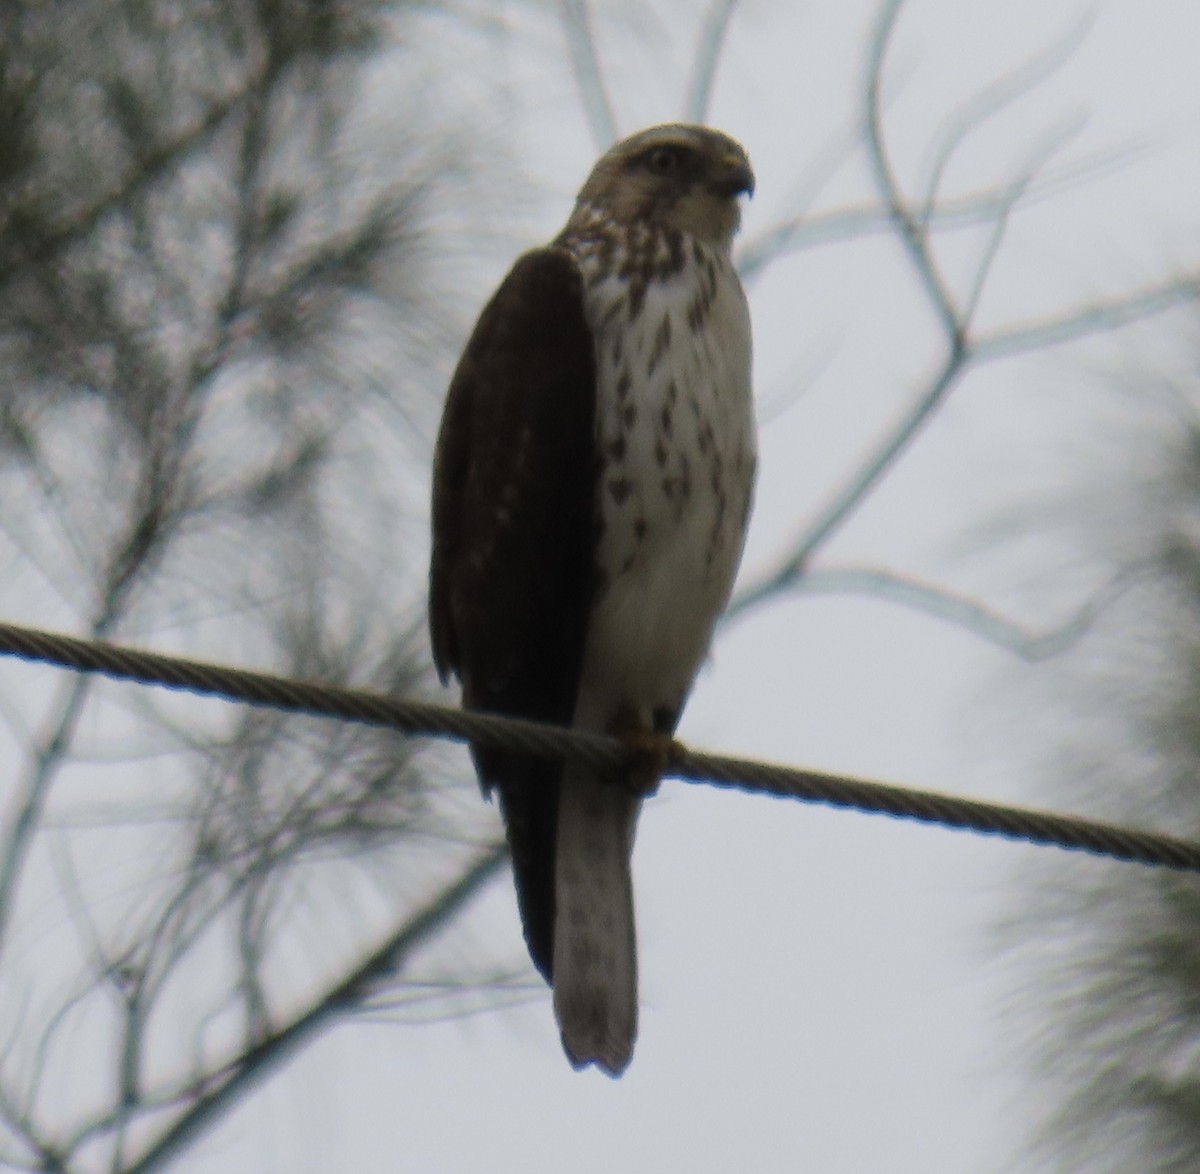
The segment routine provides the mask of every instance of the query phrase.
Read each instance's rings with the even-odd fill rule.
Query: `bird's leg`
[[[608,732],[622,743],[627,755],[627,761],[619,776],[622,784],[626,786],[638,797],[648,797],[656,792],[660,781],[679,749],[671,734],[675,724],[675,715],[657,711],[654,716],[654,728],[648,728],[631,707],[623,706],[609,723]]]

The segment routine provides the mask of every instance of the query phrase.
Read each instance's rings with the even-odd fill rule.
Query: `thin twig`
[[[1095,10],[1088,10],[1063,33],[1032,56],[989,83],[955,109],[942,132],[920,203],[922,221],[936,208],[943,177],[959,148],[982,125],[1034,90],[1057,73],[1082,44],[1095,20]]]
[[[1032,631],[977,600],[885,569],[871,568],[820,568],[809,571],[797,581],[794,588],[797,593],[808,595],[861,595],[888,601],[957,626],[1028,661],[1038,661],[1059,654],[1076,644],[1091,628],[1100,614],[1131,584],[1135,571],[1117,576],[1072,613],[1065,621],[1046,631]]]
[[[976,263],[974,276],[963,300],[962,318],[966,328],[970,329],[1013,214],[1041,170],[1064,145],[1082,129],[1082,120],[1078,120],[1069,125],[1048,133],[1029,152],[1030,160],[1000,195],[983,249]]]
[[[0,954],[6,945],[8,926],[15,915],[16,897],[29,849],[40,826],[43,811],[51,785],[73,739],[79,719],[93,685],[85,676],[67,683],[46,733],[33,751],[30,772],[20,785],[20,805],[6,835],[0,866]]]
[[[825,223],[815,216],[809,222],[814,241],[823,233],[849,236],[890,225],[903,245],[912,270],[940,326],[946,350],[940,364],[901,415],[887,429],[816,517],[786,546],[784,557],[738,592],[726,613],[728,620],[792,588],[810,571],[814,555],[854,514],[972,367],[980,363],[1066,342],[1116,328],[1159,313],[1200,296],[1200,279],[1192,276],[981,337],[969,334],[969,320],[982,296],[1012,209],[1034,188],[1038,170],[1058,142],[1052,140],[1009,187],[974,194],[950,206],[951,218],[961,215],[963,222],[994,220],[994,226],[970,284],[965,308],[956,302],[938,266],[930,241],[931,226],[940,223],[941,210],[916,212],[898,184],[889,156],[882,114],[882,78],[887,50],[904,0],[884,0],[869,46],[864,137],[880,204],[831,213]],[[741,265],[752,272],[788,242],[786,235],[758,243]],[[785,234],[794,226],[783,226],[778,231]]]
[[[49,792],[70,751],[78,724],[89,697],[91,683],[83,676],[70,685],[55,709],[47,730],[33,752],[29,774],[20,787],[20,805],[5,839],[0,868],[0,954],[6,943],[8,925],[15,914],[16,896],[27,856],[37,833]],[[105,587],[90,629],[92,639],[100,639],[113,630],[123,614],[134,581],[147,562],[155,557],[165,528],[166,512],[161,503],[167,498],[158,482],[159,462],[150,457],[143,475],[143,495],[149,504],[131,522],[124,539],[115,550],[104,577]]]
[[[409,920],[349,975],[291,1021],[231,1061],[226,1078],[199,1098],[146,1148],[141,1157],[126,1167],[123,1174],[146,1174],[167,1167],[206,1126],[235,1105],[246,1088],[264,1078],[298,1050],[307,1045],[339,1017],[357,1009],[372,994],[377,984],[403,966],[414,951],[436,933],[501,870],[507,859],[507,850],[499,844],[488,849],[422,911]]]
[[[1093,180],[1127,165],[1136,149],[1124,148],[1082,156],[1068,164],[1033,175],[1019,176],[1013,182],[946,198],[920,214],[920,221],[929,231],[968,228],[991,222],[1009,201],[1014,184],[1023,184],[1018,203],[1023,210],[1055,197],[1083,182]],[[891,231],[895,228],[889,209],[879,203],[868,202],[794,216],[761,232],[741,246],[737,254],[737,268],[744,285],[754,281],[775,260],[806,249]]]
[[[870,42],[866,91],[866,142],[868,159],[877,189],[894,223],[901,241],[909,254],[912,266],[941,322],[953,350],[962,350],[965,346],[963,322],[931,252],[927,232],[919,217],[911,211],[894,172],[883,127],[882,78],[887,49],[904,0],[888,0],[883,6]]]
[[[930,251],[926,233],[907,206],[889,162],[882,124],[881,83],[887,45],[904,0],[889,0],[883,5],[871,43],[868,64],[866,131],[868,152],[880,197],[906,249],[913,268],[941,324],[947,340],[947,353],[941,368],[814,521],[792,543],[782,565],[739,593],[727,613],[735,616],[790,586],[805,572],[813,555],[852,515],[950,393],[967,364],[969,353],[964,325]]]

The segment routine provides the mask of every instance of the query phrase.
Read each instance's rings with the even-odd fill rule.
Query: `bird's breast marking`
[[[633,481],[627,476],[611,477],[608,482],[608,489],[613,501],[617,506],[622,506],[629,497],[634,487]]]
[[[653,343],[647,364],[647,378],[651,378],[666,354],[670,346],[672,330],[669,310],[664,316],[654,336]]]
[[[734,511],[745,517],[740,482],[749,481],[745,358],[738,335],[714,337],[719,313],[730,312],[721,278],[729,264],[696,241],[678,233],[668,236],[641,228],[608,236],[606,246],[590,239],[577,242],[598,356],[597,438],[603,467],[596,513],[603,527],[597,549],[594,606],[599,606],[620,579],[633,573],[649,577],[634,589],[637,598],[649,590],[652,609],[668,605],[654,593],[684,591],[695,603],[680,602],[684,608],[716,606],[739,533],[732,529]],[[731,469],[739,476],[736,506],[732,496]],[[700,604],[713,594],[713,604]]]

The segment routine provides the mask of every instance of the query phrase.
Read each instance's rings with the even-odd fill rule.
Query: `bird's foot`
[[[657,791],[660,781],[677,753],[677,743],[670,735],[654,731],[641,730],[620,736],[628,757],[628,761],[624,777],[631,790],[640,797],[649,797]]]
[[[679,753],[680,747],[669,733],[646,728],[635,720],[626,721],[619,718],[610,725],[609,732],[621,742],[626,752],[627,760],[620,774],[621,781],[638,797],[648,797],[657,791],[660,780]]]

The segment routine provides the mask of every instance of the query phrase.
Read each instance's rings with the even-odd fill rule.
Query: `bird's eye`
[[[647,157],[647,164],[654,172],[665,175],[677,173],[681,168],[683,163],[683,152],[678,148],[670,146],[660,146],[653,149]]]

